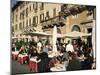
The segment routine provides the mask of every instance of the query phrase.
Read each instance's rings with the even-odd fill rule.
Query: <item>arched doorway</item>
[[[80,32],[81,31],[79,26],[77,25],[75,25],[73,26],[71,31],[79,31]]]
[[[80,37],[72,39],[72,43],[73,45],[77,45],[80,46],[81,44],[81,38]],[[79,26],[77,25],[75,25],[73,26],[71,31],[76,31],[81,32],[81,30]]]

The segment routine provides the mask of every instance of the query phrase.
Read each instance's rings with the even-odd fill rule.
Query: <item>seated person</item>
[[[19,52],[19,54],[23,54],[27,53],[27,52],[24,46],[22,46]]]
[[[54,57],[50,60],[49,64],[49,68],[56,66],[54,65],[56,64],[60,64],[61,60],[59,58],[55,57]]]
[[[69,53],[65,51],[66,52],[63,52],[62,60],[64,63],[66,68],[68,65],[68,63]]]
[[[37,51],[38,50],[33,50],[33,53],[32,51],[31,57],[35,57],[36,56],[37,57],[39,55]]]
[[[38,53],[35,46],[33,44],[31,48],[29,48],[28,53],[28,55],[31,57],[29,58],[36,56],[38,56]]]
[[[93,61],[93,57],[92,57],[88,54],[85,55],[86,59],[84,61],[83,65],[82,63],[82,68],[83,70],[87,70],[91,69]]]
[[[68,66],[66,68],[67,72],[68,71],[81,70],[82,69],[81,65],[82,66],[79,60],[71,53],[69,56],[68,61]]]
[[[12,51],[16,51],[17,49],[16,50],[16,45],[14,44],[12,44]]]

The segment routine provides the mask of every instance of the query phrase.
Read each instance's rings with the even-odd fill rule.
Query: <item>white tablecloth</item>
[[[30,61],[33,61],[37,63],[39,62],[35,59],[37,58],[32,57],[34,58],[30,58]]]
[[[24,55],[20,54],[17,56],[22,58],[28,56],[27,54],[22,54]]]
[[[49,69],[52,71],[66,71],[66,69],[64,65],[60,64],[61,65],[58,65]]]
[[[12,54],[17,55],[18,55],[19,51],[12,51]]]
[[[58,57],[56,56],[62,56],[63,54],[57,51],[58,52],[52,52],[48,53],[48,57],[53,58],[54,56]]]

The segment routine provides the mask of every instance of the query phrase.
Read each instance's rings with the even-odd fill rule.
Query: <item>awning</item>
[[[82,37],[91,36],[90,32],[89,34],[76,31],[74,31],[69,33],[68,33],[63,36],[66,37],[71,38],[75,38]]]
[[[15,39],[19,37],[17,37],[12,37],[12,39]]]
[[[64,34],[59,34],[58,32],[57,37],[58,38],[63,38],[64,36]]]
[[[40,36],[51,36],[51,34],[48,34],[44,32],[28,32],[30,33],[25,33],[25,35],[29,35]]]

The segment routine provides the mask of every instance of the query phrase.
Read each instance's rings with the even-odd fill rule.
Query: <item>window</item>
[[[33,25],[36,24],[36,19],[37,18],[33,17]]]
[[[30,3],[28,2],[30,1],[26,1],[26,4]]]
[[[22,29],[22,23],[20,21],[19,25],[19,29]]]
[[[23,29],[25,27],[24,24],[24,20],[23,23]]]
[[[35,6],[33,3],[33,8],[34,10]]]
[[[31,24],[35,25],[38,24],[38,16],[34,16],[33,19],[33,23]]]
[[[49,17],[49,11],[47,11],[46,14],[47,17]]]
[[[16,23],[18,20],[18,15],[16,13]]]
[[[38,3],[36,1],[36,9],[38,9]]]
[[[14,23],[14,13],[12,13],[12,23]]]
[[[44,19],[44,13],[42,14],[40,14],[40,21],[41,23]]]
[[[36,24],[38,24],[38,16],[36,16]]]
[[[24,18],[24,12],[23,10],[20,14],[20,20],[23,20]]]
[[[40,23],[42,20],[42,15],[40,13]]]
[[[53,16],[56,16],[56,8],[54,8],[53,11]]]
[[[81,31],[79,26],[78,25],[74,25],[72,28],[72,31],[79,31],[80,32]]]
[[[40,10],[43,10],[44,8],[44,3],[41,3],[40,8]]]
[[[28,20],[26,20],[26,27],[28,27]]]
[[[11,28],[12,34],[14,31],[14,26],[12,26],[12,30]]]
[[[46,20],[50,18],[49,13],[49,11],[46,12],[46,17],[45,18]]]
[[[24,11],[23,9],[22,16],[23,21],[24,19]]]
[[[29,20],[29,24],[31,27],[31,17]]]
[[[15,26],[15,30],[17,30],[17,23]]]
[[[21,12],[20,14],[20,21],[21,19]]]
[[[28,17],[28,8],[26,8],[26,17]]]
[[[31,11],[31,4],[30,6],[30,13]]]
[[[36,14],[37,11],[38,9],[38,3],[36,1],[35,6],[34,10]]]
[[[89,28],[87,29],[88,33],[92,33],[92,28]]]

